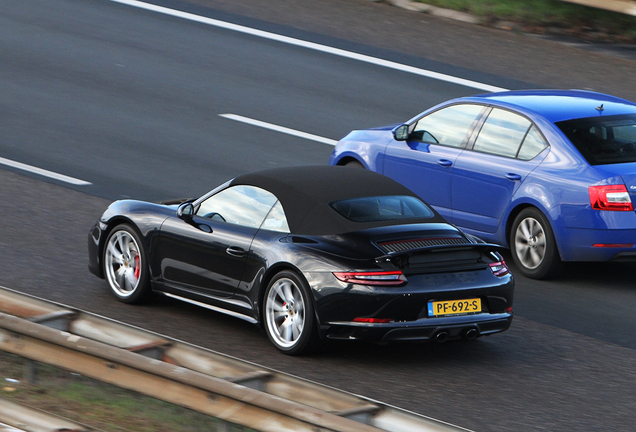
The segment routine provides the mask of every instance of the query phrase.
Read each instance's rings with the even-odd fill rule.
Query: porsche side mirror
[[[408,130],[409,128],[407,124],[403,124],[394,129],[393,132],[394,139],[397,141],[404,141],[408,139],[409,132]]]
[[[194,208],[193,203],[189,202],[180,205],[177,210],[177,214],[179,218],[186,220],[190,219],[193,217],[194,213]]]

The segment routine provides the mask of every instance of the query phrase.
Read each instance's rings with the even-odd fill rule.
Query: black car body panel
[[[196,215],[183,218],[176,203],[156,204],[131,200],[123,200],[112,203],[89,232],[89,270],[104,279],[103,261],[108,235],[115,226],[126,224],[138,232],[148,256],[150,283],[153,290],[229,313],[254,323],[263,323],[263,296],[270,280],[282,270],[290,270],[300,275],[310,288],[315,320],[320,337],[342,339],[367,339],[375,341],[425,340],[442,335],[452,337],[483,335],[506,330],[511,325],[514,280],[503,264],[504,271],[496,273],[492,265],[503,263],[497,245],[488,245],[448,224],[437,214],[426,220],[358,224],[364,229],[347,232],[318,233],[324,228],[287,232],[238,225]],[[439,317],[429,315],[429,302],[480,299],[482,311]],[[400,273],[402,279],[392,284],[351,282],[335,276],[341,273],[369,272]],[[335,170],[347,170],[346,176],[362,174],[362,170],[338,167],[320,167],[313,176],[331,176]],[[394,187],[393,181],[381,177],[380,182],[387,182],[385,193]],[[203,200],[208,195],[194,201],[195,209]],[[327,227],[333,227],[336,223],[328,220]],[[311,201],[311,196],[304,196],[305,202]],[[229,182],[221,191],[235,183]]]

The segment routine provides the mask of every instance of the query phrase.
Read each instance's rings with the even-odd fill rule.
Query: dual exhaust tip
[[[479,335],[479,331],[475,328],[470,328],[462,331],[462,337],[467,340],[472,340],[476,339]],[[447,341],[449,337],[448,331],[442,330],[435,334],[434,339],[438,343],[442,343]]]

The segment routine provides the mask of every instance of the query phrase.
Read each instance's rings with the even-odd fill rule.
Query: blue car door
[[[482,105],[470,104],[457,104],[442,108],[419,119],[413,126],[407,141],[393,141],[386,147],[383,174],[405,185],[437,209],[440,214],[450,220],[451,215],[451,177],[455,161],[466,145],[472,131],[486,108]]]
[[[472,150],[467,150],[461,153],[455,163],[452,182],[452,214],[451,221],[460,227],[486,233],[496,233],[506,209],[512,197],[521,184],[543,159],[547,153],[540,155],[548,145],[536,126],[526,117],[503,109],[493,108],[484,122],[472,146]]]

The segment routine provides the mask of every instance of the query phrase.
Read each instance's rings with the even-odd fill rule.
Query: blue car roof
[[[484,103],[490,103],[514,109],[528,114],[536,113],[553,122],[598,116],[606,116],[620,114],[629,114],[636,113],[636,103],[616,97],[600,93],[580,90],[527,90],[525,91],[513,91],[484,94],[460,99],[464,101],[469,100]],[[597,109],[601,104],[604,106],[602,111]]]

